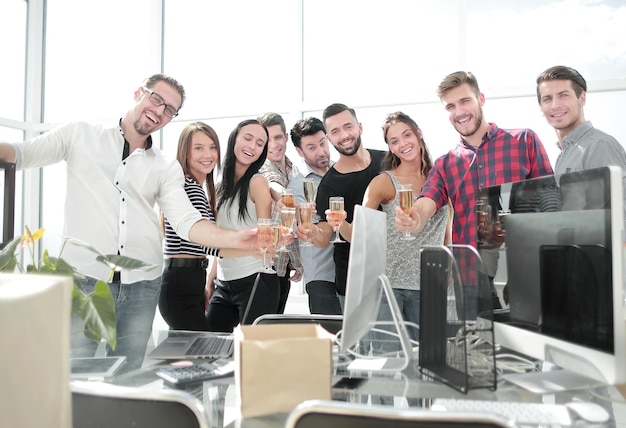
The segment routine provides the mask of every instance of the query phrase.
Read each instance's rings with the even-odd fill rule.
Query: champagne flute
[[[294,195],[292,190],[288,189],[284,189],[281,196],[281,200],[283,204],[285,207],[294,208],[296,207]]]
[[[279,242],[282,235],[281,226],[279,222],[275,221],[273,221],[271,227],[272,225],[273,237],[273,243],[272,243],[275,249],[277,247]]]
[[[292,230],[295,219],[295,213],[296,209],[291,207],[283,207],[280,214],[280,221],[282,228],[283,236],[288,235]],[[284,239],[282,245],[278,250],[280,252],[289,252],[285,245]]]
[[[257,239],[259,247],[263,254],[263,269],[265,273],[274,273],[273,269],[268,265],[266,256],[268,248],[273,244],[274,234],[272,227],[272,219],[265,218],[261,218],[257,220]]]
[[[308,234],[311,229],[312,225],[312,202],[304,202],[299,205],[298,210],[298,221],[299,225],[305,229],[308,239]],[[313,244],[307,240],[300,240],[300,247],[313,246]]]
[[[483,246],[488,244],[490,236],[492,232],[492,224],[491,220],[492,216],[491,206],[487,200],[478,200],[476,207],[476,219],[477,223],[478,243],[479,247]]]
[[[498,238],[503,240],[503,241],[500,247],[500,250],[506,250],[506,245],[505,241],[506,237],[506,233],[505,220],[507,216],[511,214],[511,210],[499,210],[498,213],[498,224],[499,222]]]
[[[334,243],[346,243],[340,237],[338,230],[340,224],[343,219],[344,203],[344,197],[329,197],[329,206],[330,212],[327,217],[329,221],[332,225],[335,233],[335,239],[329,242]]]
[[[308,202],[314,202],[315,200],[316,193],[315,184],[314,180],[310,179],[304,179],[303,182],[303,187],[305,200]]]
[[[303,189],[306,202],[315,203],[316,191],[315,183],[313,179],[303,179]],[[314,214],[312,218],[312,223],[317,223],[320,219],[319,214]]]
[[[403,211],[407,214],[410,214],[414,201],[413,192],[413,188],[412,184],[400,184],[398,190],[400,206]],[[401,239],[402,240],[406,240],[408,241],[413,240],[416,238],[410,233],[410,229],[408,225]]]

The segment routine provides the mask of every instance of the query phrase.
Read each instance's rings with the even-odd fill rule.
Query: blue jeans
[[[398,305],[402,319],[406,321],[414,323],[419,326],[420,320],[420,291],[418,290],[398,289],[394,288],[393,293]],[[378,317],[378,321],[393,321],[391,309],[385,294],[383,292]],[[409,336],[412,340],[419,341],[419,330],[409,325],[407,328]],[[395,328],[388,326],[380,326],[386,329],[390,328],[395,330]]]
[[[146,347],[151,333],[160,291],[160,278],[137,282],[130,284],[108,283],[114,300],[117,322],[117,344],[114,351],[107,345],[106,354],[110,356],[127,356],[127,362],[121,369],[125,371],[141,368],[146,351]],[[87,338],[83,332],[83,321],[78,317],[72,314],[71,357],[85,357],[94,356],[99,343]],[[92,278],[85,278],[79,283],[85,291],[89,293],[93,292],[96,280]]]
[[[333,282],[323,281],[311,281],[306,284],[306,289],[308,296],[310,314],[342,315],[342,307],[336,292],[335,284]]]

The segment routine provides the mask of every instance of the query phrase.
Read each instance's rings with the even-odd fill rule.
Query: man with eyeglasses
[[[221,229],[206,219],[193,207],[184,190],[184,178],[181,166],[176,160],[167,160],[152,143],[151,134],[168,124],[178,113],[185,99],[185,89],[173,78],[157,73],[149,78],[133,93],[134,104],[114,126],[93,125],[83,122],[73,122],[59,127],[30,140],[17,144],[0,143],[0,160],[16,163],[17,169],[35,168],[53,164],[64,160],[67,164],[67,189],[65,205],[64,234],[88,243],[105,254],[118,254],[138,259],[156,266],[147,272],[133,271],[117,272],[109,284],[114,297],[117,320],[117,348],[108,355],[125,355],[127,359],[126,370],[141,367],[154,318],[160,289],[160,276],[163,262],[161,234],[155,204],[159,206],[180,237],[207,247],[254,250],[257,233],[252,229],[237,231]],[[88,276],[83,285],[86,291],[91,292],[97,280],[109,281],[109,270],[95,259],[94,254],[77,246],[67,245],[62,256],[81,273]],[[72,357],[93,356],[98,344],[80,334],[72,334]],[[82,331],[80,320],[73,318],[72,332]]]

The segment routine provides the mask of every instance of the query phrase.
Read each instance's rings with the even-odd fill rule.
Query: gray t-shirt
[[[396,190],[396,196],[390,204],[382,204],[382,209],[387,215],[387,257],[386,274],[393,288],[416,290],[420,290],[420,263],[421,259],[420,246],[425,245],[444,245],[446,227],[450,213],[449,205],[445,205],[428,221],[423,230],[411,241],[401,240],[403,233],[397,230],[395,226],[395,209],[399,204],[399,195],[398,188],[400,183],[395,175],[389,171],[384,171],[391,179]]]

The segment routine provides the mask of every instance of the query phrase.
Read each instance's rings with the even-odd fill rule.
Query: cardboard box
[[[332,350],[333,336],[320,326],[313,324],[268,324],[270,325],[240,326],[235,330],[235,357],[236,365],[235,378],[238,403],[242,417],[248,417],[274,413],[282,413],[289,412],[304,400],[320,399],[331,400]]]

